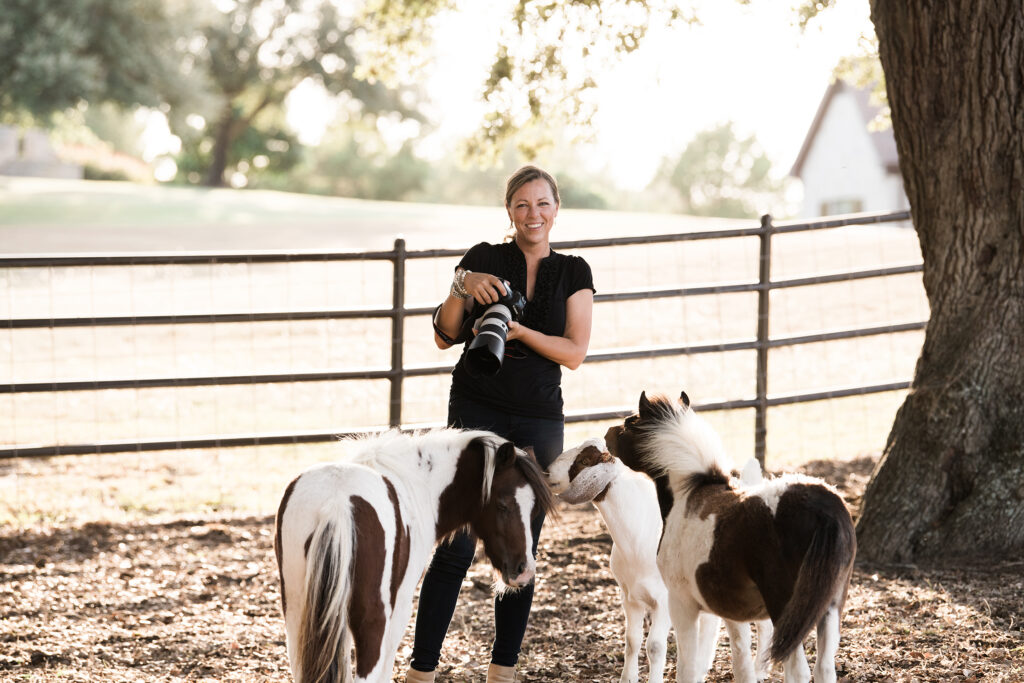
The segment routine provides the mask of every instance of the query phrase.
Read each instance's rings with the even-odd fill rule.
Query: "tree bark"
[[[229,151],[237,135],[237,120],[230,96],[226,103],[221,117],[217,123],[210,164],[202,183],[205,187],[223,187],[225,183],[224,173],[227,167]]]
[[[996,561],[1024,556],[1024,3],[1018,0],[871,0],[871,14],[878,38],[904,183],[922,250],[925,286],[931,313],[909,396],[899,410],[882,457],[867,488],[857,528],[860,558],[878,562],[958,561]]]

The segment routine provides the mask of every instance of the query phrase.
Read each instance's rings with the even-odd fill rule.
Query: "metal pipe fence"
[[[393,266],[391,308],[353,308],[341,310],[279,311],[244,313],[191,313],[164,315],[14,318],[0,319],[0,328],[31,329],[120,326],[187,325],[250,322],[388,319],[391,325],[390,366],[385,369],[330,370],[296,373],[234,374],[89,380],[13,381],[0,385],[0,394],[230,385],[320,381],[387,380],[390,384],[388,426],[403,428],[403,382],[406,378],[446,374],[454,368],[450,363],[406,365],[403,356],[406,318],[432,314],[432,307],[406,308],[406,267],[409,260],[460,257],[463,249],[407,250],[403,239],[396,239],[392,251],[348,252],[167,253],[130,255],[56,255],[0,256],[0,269],[75,267],[200,265],[353,261],[389,261]],[[910,380],[786,395],[769,395],[768,384],[769,349],[925,329],[926,321],[916,321],[806,335],[772,338],[770,334],[770,292],[774,290],[921,272],[922,264],[918,263],[784,280],[771,280],[772,240],[774,235],[850,226],[908,221],[909,211],[901,211],[776,224],[769,215],[762,218],[759,226],[662,235],[592,239],[552,243],[558,251],[757,236],[759,243],[758,280],[678,288],[625,291],[596,294],[595,304],[747,292],[757,293],[756,331],[753,339],[715,344],[654,346],[589,353],[585,363],[594,363],[733,351],[756,351],[755,396],[694,406],[698,410],[755,409],[754,455],[764,465],[768,408],[777,406],[910,388]],[[109,440],[86,443],[0,446],[0,459],[46,456],[321,442],[375,430],[343,431],[295,431],[203,436],[194,438]],[[566,413],[567,423],[593,422],[617,418],[633,412],[624,408],[598,412]]]

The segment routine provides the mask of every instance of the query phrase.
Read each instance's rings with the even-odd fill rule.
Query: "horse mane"
[[[455,458],[475,439],[481,439],[485,456],[485,494],[489,490],[494,468],[494,454],[501,440],[490,432],[463,430],[449,427],[404,432],[396,428],[377,433],[361,434],[343,438],[341,442],[348,446],[340,459],[348,463],[361,465],[377,470],[387,470],[401,474],[414,472],[418,466],[418,455],[426,454],[430,457],[446,453]]]
[[[485,503],[490,497],[496,465],[496,451],[506,440],[489,431],[460,429],[447,427],[413,432],[403,432],[397,429],[392,429],[379,433],[354,436],[342,440],[353,445],[343,459],[347,462],[363,465],[375,469],[384,469],[400,473],[411,473],[417,465],[416,453],[427,453],[432,456],[447,453],[454,459],[473,442],[479,442],[483,450],[484,458],[481,499]],[[554,507],[554,502],[542,471],[534,459],[517,454],[516,465],[530,484],[543,510],[549,513]]]
[[[524,476],[531,487],[536,497],[536,504],[546,515],[551,515],[554,520],[558,518],[554,496],[548,484],[546,475],[534,457],[517,455],[516,466]]]
[[[654,396],[649,401],[650,412],[635,423],[634,427],[639,434],[637,441],[638,455],[650,469],[652,476],[675,474],[690,479],[697,478],[728,482],[732,467],[718,434],[707,422],[690,408],[664,396]]]

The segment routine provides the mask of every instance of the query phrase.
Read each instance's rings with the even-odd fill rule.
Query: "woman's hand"
[[[487,273],[468,272],[465,276],[463,283],[466,291],[477,301],[484,305],[496,303],[506,292],[503,282],[500,278]]]
[[[590,288],[573,293],[566,302],[566,326],[563,336],[547,335],[514,321],[509,322],[506,340],[519,340],[538,354],[574,371],[585,359],[589,345],[592,324],[593,292]]]

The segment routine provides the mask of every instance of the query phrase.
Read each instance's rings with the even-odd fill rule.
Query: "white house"
[[[83,178],[83,170],[80,165],[64,162],[59,158],[50,141],[48,134],[42,130],[32,129],[21,131],[9,126],[0,126],[0,175],[79,179]]]
[[[854,87],[837,79],[826,91],[790,173],[802,181],[804,194],[801,216],[806,218],[847,213],[902,210],[909,207],[899,171],[896,146],[891,128],[875,131],[869,129],[869,123],[875,119],[880,109],[869,101],[869,91]]]

